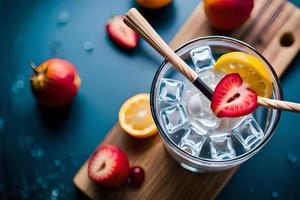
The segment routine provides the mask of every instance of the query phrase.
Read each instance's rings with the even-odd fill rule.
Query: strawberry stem
[[[30,65],[33,71],[37,74],[39,74],[39,73],[36,68],[37,68],[35,64],[32,62],[30,62]]]

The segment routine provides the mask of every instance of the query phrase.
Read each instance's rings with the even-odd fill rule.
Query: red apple
[[[212,26],[218,30],[225,31],[231,31],[237,28],[243,24],[249,17],[253,8],[254,4],[254,0],[204,0],[204,6],[205,10],[208,20]]]
[[[51,107],[60,107],[65,105],[71,102],[76,95],[78,91],[80,86],[81,80],[74,65],[67,61],[62,59],[58,59],[54,58],[55,59],[50,59],[46,61],[37,67],[32,66],[34,71],[31,78],[31,84],[33,92],[37,99],[40,104],[44,106]]]

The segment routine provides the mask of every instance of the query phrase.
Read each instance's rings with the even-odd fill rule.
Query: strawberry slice
[[[128,178],[129,172],[129,162],[127,157],[125,153],[121,150],[115,146],[111,145],[102,145],[96,149],[88,163],[88,176],[97,183],[102,186],[106,187],[111,188],[119,186]]]
[[[131,49],[135,48],[138,44],[138,39],[139,37],[137,33],[135,32],[130,28],[123,22],[124,16],[115,16],[113,17],[107,21],[106,25],[106,29],[109,36],[116,44],[123,48],[127,49]]]
[[[257,106],[257,95],[254,91],[247,87],[247,85],[243,83],[243,81],[239,74],[235,73],[227,75],[220,81],[216,87],[212,97],[211,106],[212,111],[214,112],[217,117],[237,117],[249,114],[255,110]]]

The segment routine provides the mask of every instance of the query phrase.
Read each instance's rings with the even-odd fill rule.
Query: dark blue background
[[[152,79],[157,68],[162,61],[161,57],[142,41],[137,49],[132,52],[124,52],[113,44],[107,37],[105,30],[105,22],[112,14],[124,14],[134,3],[130,0],[121,1],[103,0],[42,0],[12,0],[8,1],[0,1],[0,148],[0,199],[68,199],[83,198],[75,189],[72,183],[72,177],[117,120],[117,114],[120,106],[128,97],[141,92],[149,92]],[[266,199],[271,198],[272,192],[277,191],[280,199],[300,199],[300,162],[296,159],[300,152],[300,119],[298,114],[284,112],[282,116],[276,133],[272,139],[265,148],[243,165],[219,196],[219,199]],[[61,111],[46,110],[39,107],[31,93],[29,79],[31,72],[29,65],[30,60],[38,64],[51,57],[59,57],[69,60],[76,65],[82,79],[82,86],[78,95],[72,105]],[[175,0],[173,4],[161,10],[152,12],[143,11],[147,18],[166,41],[170,41],[177,31],[200,1],[197,0]],[[298,56],[281,79],[286,100],[299,101],[300,97],[299,85],[300,75],[300,57]],[[67,11],[70,17],[68,23],[64,25],[60,25],[57,18],[62,11]],[[95,46],[92,52],[86,52],[82,45],[88,40]],[[292,160],[297,161],[293,164],[289,163],[287,157],[288,152]],[[300,2],[293,1],[299,6]]]

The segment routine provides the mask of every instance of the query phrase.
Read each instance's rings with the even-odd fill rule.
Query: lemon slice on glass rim
[[[263,97],[270,98],[272,95],[272,82],[268,72],[263,63],[257,58],[251,55],[247,54],[243,52],[231,52],[223,55],[218,59],[213,67],[213,70],[220,71],[226,74],[234,73],[238,73],[242,78],[245,83],[260,96]]]

